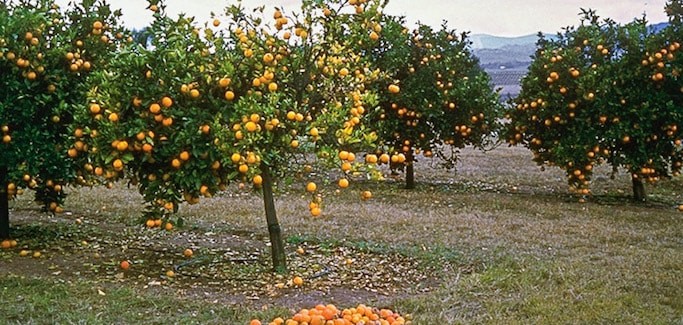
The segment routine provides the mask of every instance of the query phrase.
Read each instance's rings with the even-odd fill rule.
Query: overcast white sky
[[[499,0],[390,0],[386,12],[392,14],[406,16],[409,22],[419,21],[436,26],[444,20],[448,21],[450,27],[462,31],[470,31],[475,34],[484,33],[502,36],[517,36],[537,33],[539,31],[554,33],[569,25],[578,25],[580,8],[595,8],[600,16],[614,19],[620,22],[626,22],[646,14],[650,22],[661,22],[667,20],[664,10],[665,0]],[[171,13],[185,12],[196,17],[202,22],[207,20],[211,11],[219,13],[228,3],[235,3],[235,0],[165,0]],[[151,12],[145,9],[147,2],[143,0],[109,0],[112,5],[123,9],[125,20],[129,27],[144,27],[151,19]],[[287,9],[298,9],[300,0],[243,0],[244,5],[250,8],[259,4],[264,4],[268,7],[283,7]],[[66,4],[69,0],[58,0],[57,3]]]

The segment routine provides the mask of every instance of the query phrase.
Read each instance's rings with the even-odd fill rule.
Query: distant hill
[[[519,82],[526,73],[529,65],[532,61],[531,57],[536,49],[536,43],[538,39],[538,35],[536,34],[513,37],[503,37],[484,34],[472,34],[470,38],[474,55],[479,58],[481,67],[491,75],[493,84],[497,88],[501,88],[501,94],[505,98],[517,96],[520,89]],[[667,27],[668,22],[663,22],[650,25],[651,30],[658,32]],[[554,39],[558,36],[554,34],[544,34],[545,39]]]
[[[532,34],[523,36],[513,37],[504,37],[496,36],[485,34],[474,34],[469,36],[472,43],[472,49],[499,49],[503,48],[507,46],[528,45],[534,45],[538,39],[537,34]]]

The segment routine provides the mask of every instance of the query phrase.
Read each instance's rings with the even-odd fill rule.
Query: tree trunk
[[[280,226],[277,218],[273,194],[273,181],[270,172],[270,167],[265,164],[261,164],[261,175],[263,179],[262,187],[265,210],[271,246],[271,250],[273,265],[273,270],[277,273],[286,273],[287,271],[285,249]]]
[[[7,186],[8,172],[7,167],[0,167],[0,239],[7,239],[10,237],[9,220],[9,199],[7,191]]]
[[[633,197],[634,200],[638,202],[645,202],[647,197],[644,185],[642,181],[639,177],[632,177]]]
[[[415,187],[414,163],[414,155],[412,151],[412,150],[407,153],[406,158],[406,189],[414,189]]]

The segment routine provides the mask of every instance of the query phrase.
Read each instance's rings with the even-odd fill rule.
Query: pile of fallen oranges
[[[333,305],[324,305],[320,304],[311,309],[302,309],[290,318],[285,320],[281,317],[277,317],[268,323],[263,323],[257,319],[252,319],[249,325],[316,325],[356,325],[360,324],[369,325],[407,325],[412,323],[409,316],[404,317],[396,313],[389,309],[379,309],[366,306],[361,304],[354,308],[340,310]]]

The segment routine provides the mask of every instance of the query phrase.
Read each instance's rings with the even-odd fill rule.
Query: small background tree
[[[582,195],[590,194],[590,182],[593,169],[596,165],[607,163],[613,167],[615,174],[621,166],[632,175],[634,197],[638,202],[646,199],[642,180],[653,182],[679,172],[681,167],[681,133],[678,129],[683,113],[680,72],[681,60],[678,53],[680,45],[680,27],[672,16],[670,27],[657,35],[648,28],[646,20],[640,19],[622,26],[609,19],[602,20],[592,11],[584,11],[581,27],[568,29],[555,40],[539,39],[538,48],[528,74],[522,81],[522,91],[509,115],[511,122],[507,133],[510,144],[523,144],[534,152],[534,160],[540,165],[555,165],[566,170],[571,190]]]
[[[401,18],[386,16],[383,32],[387,37],[381,38],[378,48],[368,50],[368,56],[383,75],[382,82],[377,83],[381,112],[377,115],[381,141],[389,148],[389,155],[380,156],[382,162],[390,162],[394,168],[405,165],[406,177],[406,188],[415,188],[414,171],[415,156],[421,153],[426,157],[438,157],[446,168],[455,168],[459,150],[468,145],[483,148],[493,143],[502,107],[497,93],[492,88],[489,77],[479,66],[477,58],[471,52],[467,33],[458,34],[448,29],[445,22],[438,31],[421,24],[411,34]]]

